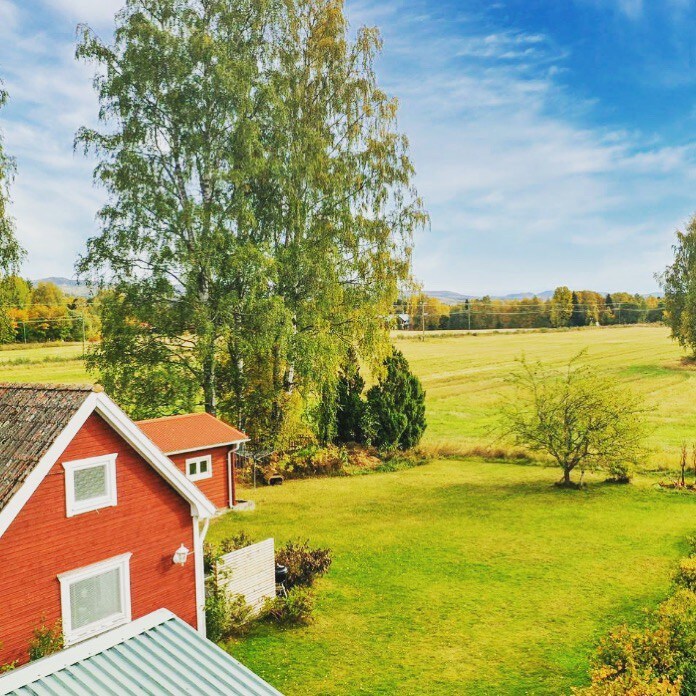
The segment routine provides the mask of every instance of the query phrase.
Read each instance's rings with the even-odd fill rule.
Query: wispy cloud
[[[19,238],[29,253],[24,272],[33,277],[59,273],[71,275],[76,256],[84,248],[84,240],[95,232],[95,214],[100,204],[101,194],[91,185],[91,164],[73,153],[72,145],[75,132],[80,125],[94,122],[97,106],[92,90],[89,70],[74,60],[74,43],[63,36],[71,33],[73,25],[66,20],[63,26],[66,31],[54,36],[47,28],[35,26],[34,17],[26,7],[15,5],[13,15],[12,41],[0,41],[0,72],[5,80],[10,99],[1,124],[6,136],[7,148],[18,159],[19,169],[12,191],[13,203],[11,211],[16,220]]]
[[[125,4],[124,0],[41,0],[45,6],[70,22],[79,22],[99,26],[111,26],[115,14]]]
[[[423,235],[416,246],[416,271],[428,287],[473,292],[542,289],[561,282],[604,289],[653,288],[652,273],[660,267],[669,249],[666,240],[688,211],[695,182],[696,148],[667,146],[636,133],[586,125],[592,104],[569,93],[556,78],[564,68],[564,49],[555,46],[546,36],[509,29],[494,33],[470,20],[453,29],[444,19],[432,18],[428,25],[411,26],[405,3],[391,2],[392,15],[387,19],[385,3],[379,2],[386,39],[384,66],[390,90],[401,97],[403,127],[410,136],[420,189],[432,214],[432,232]]]

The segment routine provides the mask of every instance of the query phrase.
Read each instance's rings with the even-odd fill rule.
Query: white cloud
[[[113,23],[114,15],[125,5],[125,0],[42,0],[45,5],[73,23],[85,23],[99,27],[104,26],[110,27]]]
[[[0,0],[0,35],[8,34],[10,31],[16,28],[18,21],[19,13],[16,6],[9,0]]]
[[[401,98],[401,126],[409,135],[419,188],[432,215],[432,231],[418,236],[415,252],[415,271],[429,288],[498,293],[547,288],[560,283],[599,289],[654,289],[653,272],[662,268],[669,252],[669,237],[689,212],[696,181],[696,147],[667,146],[639,134],[584,125],[593,105],[572,98],[557,81],[564,54],[543,36],[512,31],[475,33],[475,28],[459,26],[454,32],[442,21],[412,28],[404,4],[391,2],[392,15],[386,16],[386,3],[380,3],[386,42],[383,70],[388,89]],[[514,62],[505,59],[513,51]]]

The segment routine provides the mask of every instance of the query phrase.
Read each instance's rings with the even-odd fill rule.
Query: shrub
[[[64,641],[61,621],[59,620],[51,627],[45,625],[45,617],[39,626],[34,629],[33,634],[33,638],[29,644],[28,649],[29,660],[34,661],[62,650],[64,646]]]
[[[620,461],[613,461],[608,464],[606,468],[608,474],[609,474],[607,482],[612,483],[618,483],[625,484],[630,483],[633,473],[633,468],[628,462]]]
[[[330,549],[324,548],[311,548],[308,542],[299,542],[291,541],[276,551],[276,563],[286,566],[288,570],[287,587],[291,588],[299,586],[309,587],[313,585],[316,578],[328,572],[332,561],[332,555]]]
[[[253,544],[254,543],[251,537],[243,530],[234,535],[222,539],[218,546],[219,550],[222,555],[244,548]]]
[[[345,468],[349,461],[349,456],[346,448],[333,445],[322,447],[311,445],[300,450],[280,455],[272,456],[266,469],[267,473],[279,473],[288,478],[302,478],[314,476],[325,476],[340,475],[345,473]]]
[[[696,649],[696,593],[684,585],[693,581],[693,564],[687,564],[685,573],[681,567],[677,577],[677,589],[672,596],[662,603],[643,628],[633,629],[623,626],[611,632],[599,645],[592,669],[592,686],[576,693],[591,696],[609,694],[633,694],[637,696],[649,696],[653,694],[696,694],[696,664],[693,659]]]
[[[425,394],[420,381],[410,370],[407,360],[400,351],[394,348],[392,354],[385,359],[386,374],[367,393],[364,428],[367,440],[376,447],[386,450],[394,449],[407,450],[417,446],[426,428],[425,407]]]
[[[287,596],[279,596],[274,599],[266,601],[263,611],[265,617],[279,624],[287,626],[307,625],[311,622],[315,604],[314,596],[309,587],[295,587],[287,592]]]
[[[696,558],[692,557],[689,557],[681,560],[676,574],[675,581],[678,586],[686,588],[692,591],[696,591]]]
[[[232,551],[244,548],[254,543],[245,531],[241,530],[238,534],[224,538],[217,544],[207,542],[203,544],[204,566],[204,572],[208,574],[212,573],[216,563],[219,561],[220,557]]]
[[[205,605],[207,637],[215,643],[233,636],[241,636],[247,634],[254,616],[253,608],[248,605],[244,597],[240,595],[230,595],[226,590],[223,583],[224,574],[216,570],[206,579],[206,600]]]

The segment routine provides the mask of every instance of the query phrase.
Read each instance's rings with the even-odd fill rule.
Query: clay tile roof
[[[173,416],[141,421],[136,423],[146,435],[166,454],[171,454],[205,449],[215,446],[235,444],[248,440],[247,436],[242,432],[207,413],[196,413]]]
[[[90,393],[100,389],[91,385],[60,385],[0,383],[0,511],[22,485],[28,476],[70,421]]]

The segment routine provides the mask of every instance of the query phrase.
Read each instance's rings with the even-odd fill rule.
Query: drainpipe
[[[228,489],[229,505],[230,509],[233,508],[236,503],[235,497],[234,480],[234,469],[232,461],[232,454],[238,451],[240,445],[238,443],[228,449],[227,463],[228,483]]]

